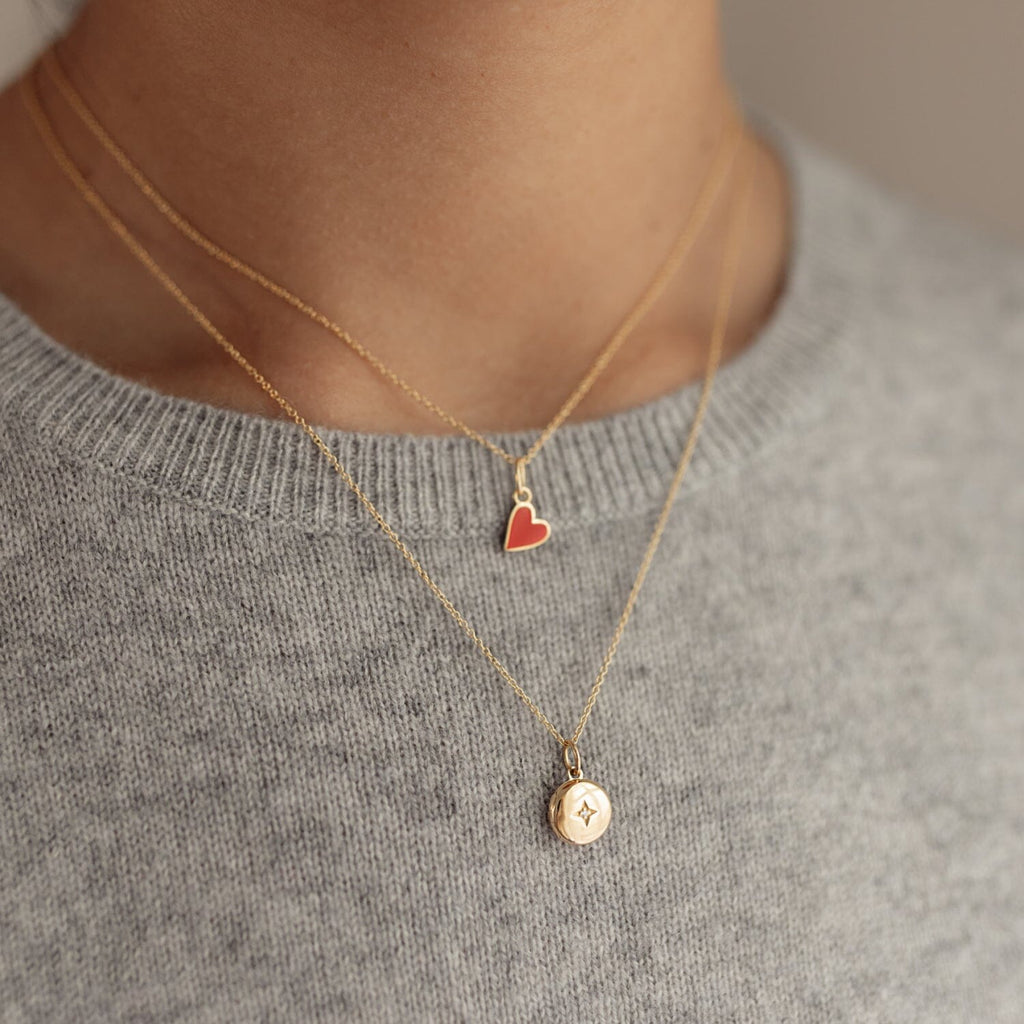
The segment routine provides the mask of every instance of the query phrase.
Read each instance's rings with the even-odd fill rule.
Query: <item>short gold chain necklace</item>
[[[101,124],[63,68],[52,44],[41,56],[39,62],[78,117],[153,206],[190,242],[228,267],[257,284],[335,335],[385,379],[447,424],[478,443],[514,468],[513,504],[504,525],[503,546],[506,551],[528,551],[538,547],[551,537],[551,522],[538,516],[526,478],[527,467],[587,394],[644,315],[658,299],[694,243],[704,225],[738,152],[742,136],[742,117],[730,129],[722,131],[715,157],[677,240],[664,263],[632,311],[602,349],[581,381],[524,454],[515,456],[454,416],[407,382],[323,312],[208,238],[163,196]]]
[[[751,194],[756,154],[752,155],[733,209],[722,264],[703,386],[687,439],[638,571],[576,728],[570,736],[564,736],[531,698],[433,578],[368,497],[319,434],[284,396],[243,356],[187,296],[91,186],[55,134],[54,128],[41,104],[31,72],[20,79],[21,94],[39,134],[59,166],[88,203],[131,252],[219,346],[273,399],[291,420],[302,429],[464,633],[559,744],[568,778],[552,793],[547,814],[553,831],[565,842],[577,845],[589,844],[605,832],[611,820],[611,804],[607,792],[593,780],[584,777],[578,743],[614,657],[665,528],[675,498],[693,454],[720,359],[740,261],[743,232]]]

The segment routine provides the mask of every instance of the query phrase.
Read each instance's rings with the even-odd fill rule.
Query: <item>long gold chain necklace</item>
[[[524,454],[517,456],[498,445],[444,409],[406,381],[324,313],[210,239],[175,209],[108,133],[69,78],[51,44],[38,60],[76,115],[155,208],[188,240],[212,257],[257,284],[331,332],[386,380],[447,424],[478,443],[514,468],[514,484],[511,509],[505,522],[503,546],[506,551],[529,551],[546,542],[551,536],[551,522],[538,516],[526,478],[527,467],[587,394],[644,315],[658,299],[694,243],[704,225],[738,152],[742,138],[743,118],[737,118],[729,131],[724,129],[730,119],[725,114],[717,152],[681,232],[665,262],[631,312],[609,340],[577,386]]]
[[[435,581],[320,436],[288,400],[237,350],[162,268],[88,182],[58,138],[38,96],[31,74],[21,77],[21,94],[44,144],[71,182],[119,239],[203,329],[307,435],[451,617],[561,747],[562,758],[568,777],[550,797],[548,812],[550,825],[561,839],[576,846],[591,843],[606,831],[611,819],[611,802],[605,790],[594,781],[584,777],[578,743],[615,655],[666,526],[671,508],[691,459],[703,421],[721,355],[741,256],[743,231],[751,194],[756,153],[751,157],[739,196],[734,206],[722,262],[716,305],[702,390],[688,437],[626,602],[576,728],[570,736],[564,736],[546,716]]]

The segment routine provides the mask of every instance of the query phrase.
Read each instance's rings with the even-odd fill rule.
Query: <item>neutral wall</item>
[[[741,92],[758,105],[782,115],[844,156],[936,206],[1024,240],[1024,2],[1018,0],[804,0],[722,0],[729,65]],[[74,6],[74,0],[0,0],[0,82],[12,76],[43,40],[48,23],[58,25],[60,9]]]
[[[1024,239],[1024,2],[1020,0],[722,0],[729,64],[742,93],[784,115],[838,152],[939,207],[1005,233]]]

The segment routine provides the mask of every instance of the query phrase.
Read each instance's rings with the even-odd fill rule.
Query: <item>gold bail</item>
[[[515,478],[515,485],[514,500],[518,502],[528,502],[532,500],[532,494],[530,490],[526,485],[526,469],[527,461],[525,456],[516,459],[514,464]]]
[[[578,779],[582,777],[581,757],[576,743],[570,738],[563,741],[562,757],[564,765],[568,774],[571,779]]]

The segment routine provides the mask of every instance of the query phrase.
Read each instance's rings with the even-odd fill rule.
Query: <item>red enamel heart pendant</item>
[[[517,498],[508,519],[505,535],[504,545],[505,551],[519,551],[533,549],[546,542],[550,538],[551,528],[549,522],[537,516],[535,508],[530,500],[521,500]]]

